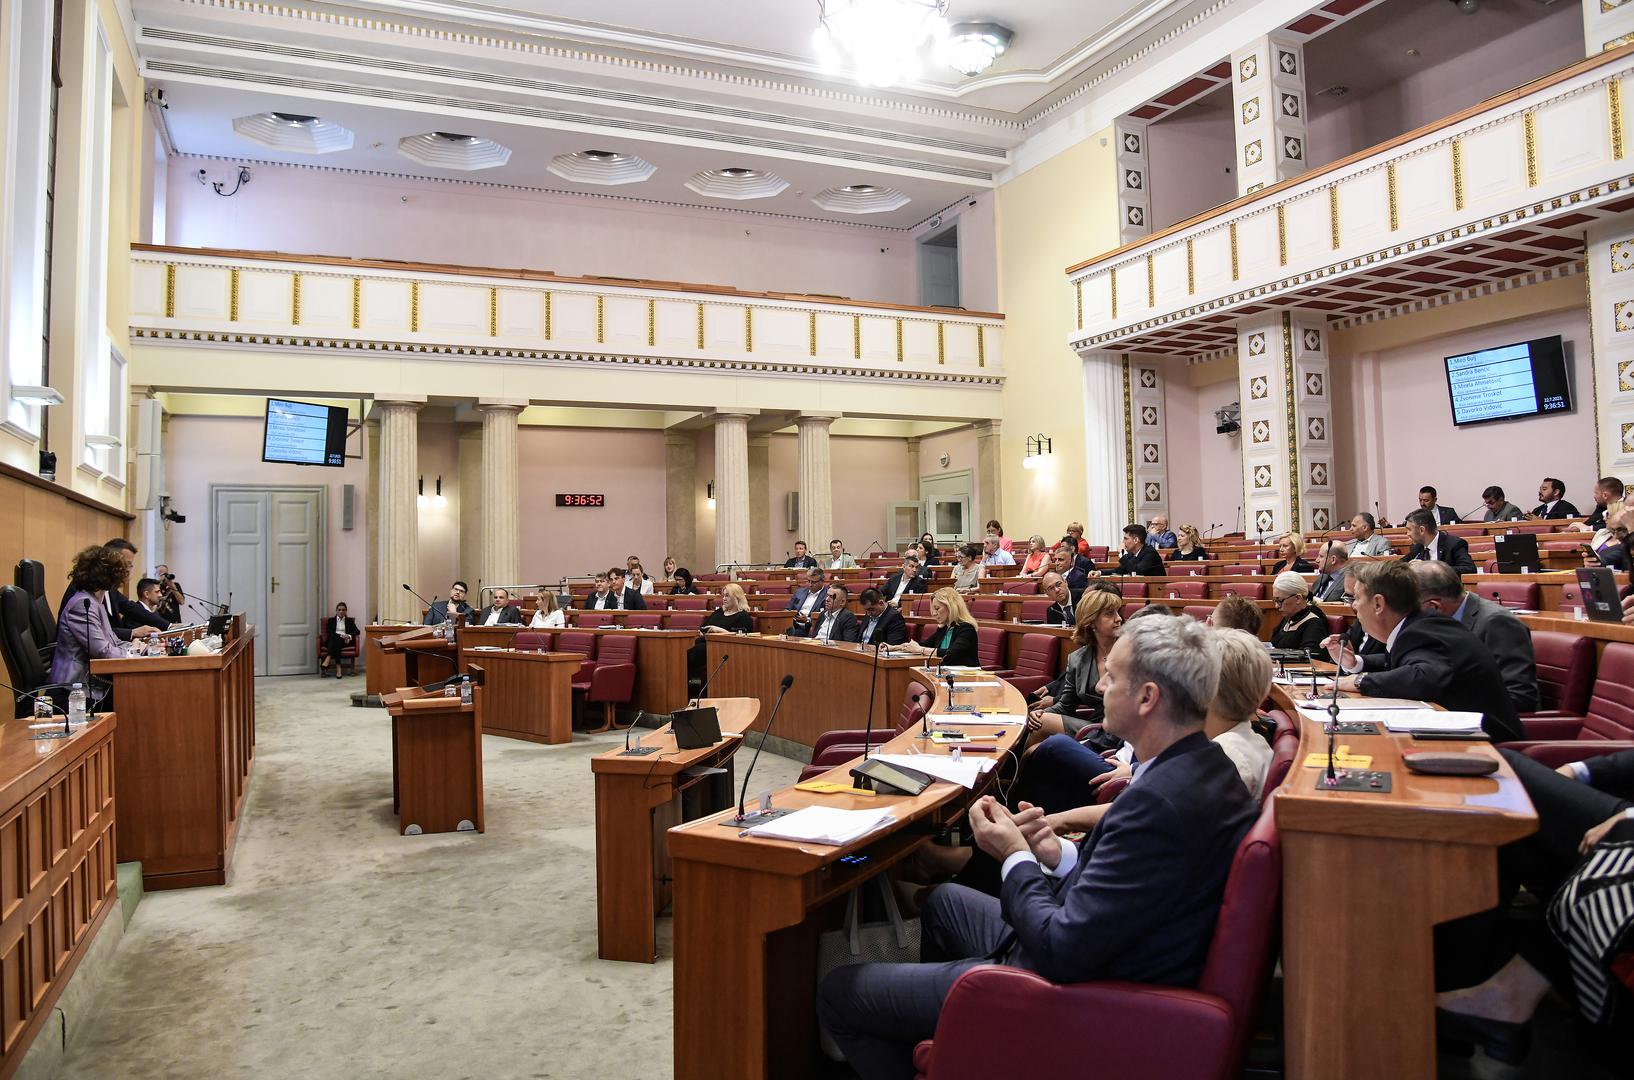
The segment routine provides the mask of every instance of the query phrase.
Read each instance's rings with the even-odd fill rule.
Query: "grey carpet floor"
[[[89,1026],[65,1064],[64,1076],[94,1078],[269,1076],[334,1077],[666,1077],[671,1075],[670,923],[659,920],[659,962],[652,966],[599,961],[596,955],[595,844],[590,756],[613,745],[614,736],[577,736],[570,745],[551,747],[485,737],[486,833],[401,837],[391,807],[390,726],[384,710],[350,708],[346,697],[358,680],[262,679],[257,684],[257,753],[228,885],[147,894],[123,938]],[[755,788],[793,783],[800,765],[767,751],[756,770]]]

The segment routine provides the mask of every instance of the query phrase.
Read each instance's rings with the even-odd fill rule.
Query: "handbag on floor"
[[[864,963],[911,963],[919,961],[921,927],[919,918],[903,919],[893,887],[885,875],[881,874],[850,893],[843,928],[821,933],[817,945],[817,980],[819,985],[828,973],[840,967]],[[863,922],[859,894],[872,886],[878,886],[887,920],[880,922]],[[844,1061],[843,1055],[826,1030],[819,1028],[820,1043],[825,1054],[834,1061]]]

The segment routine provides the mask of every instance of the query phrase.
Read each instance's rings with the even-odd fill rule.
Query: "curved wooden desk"
[[[636,641],[636,681],[630,703],[632,707],[659,713],[672,712],[687,702],[686,652],[696,638],[696,632],[612,627],[585,628],[569,627],[536,632],[551,634],[573,633],[600,636],[633,636]],[[484,647],[510,647],[516,633],[531,630],[525,626],[465,626],[458,631],[459,669],[465,671],[474,659],[480,663],[485,653],[472,650]],[[487,723],[496,717],[491,713]]]
[[[674,1069],[677,1080],[745,1080],[764,1077],[797,1078],[812,1075],[816,1061],[815,966],[817,933],[835,922],[850,891],[901,861],[953,821],[991,784],[996,768],[975,790],[937,781],[917,797],[815,793],[789,788],[775,794],[774,805],[790,808],[820,805],[846,809],[893,808],[895,823],[849,844],[835,847],[748,837],[720,822],[731,810],[671,829],[667,837],[674,868]],[[1025,700],[1009,683],[997,682],[960,695],[960,703],[1025,715]],[[911,746],[945,757],[948,747],[921,742],[915,732],[905,732],[884,745],[885,752],[908,753]],[[1009,749],[1024,729],[960,720],[960,728],[998,733],[998,746]],[[911,668],[908,675],[936,688],[935,711],[946,706],[945,691],[927,672]],[[856,758],[823,774],[821,779],[847,784]],[[842,856],[867,855],[861,863],[840,863]]]
[[[1328,751],[1323,718],[1302,720],[1298,758],[1274,797],[1283,858],[1283,950],[1286,1075],[1291,1079],[1435,1077],[1433,926],[1493,907],[1498,901],[1496,848],[1536,831],[1537,818],[1519,781],[1489,742],[1416,742],[1406,735],[1340,736],[1353,754],[1373,756],[1371,768],[1392,773],[1392,791],[1382,794],[1327,791],[1320,786],[1323,770],[1302,767],[1307,755]],[[1474,778],[1423,776],[1407,771],[1403,751],[1471,751],[1497,758],[1502,766],[1494,776]],[[1273,686],[1273,704],[1295,716],[1295,700],[1283,686]]]
[[[599,754],[591,760],[596,790],[598,954],[601,959],[653,963],[656,958],[654,919],[671,903],[670,862],[664,833],[684,819],[681,793],[708,781],[711,790],[705,793],[711,811],[731,803],[731,759],[759,711],[759,703],[749,698],[708,698],[700,704],[717,708],[723,738],[708,748],[678,750],[668,724],[654,732],[640,732],[642,746],[659,747],[655,755],[625,756],[622,747]],[[687,770],[726,767],[726,774],[686,775]]]
[[[924,657],[876,657],[874,647],[847,643],[824,645],[811,640],[771,636],[706,634],[707,673],[717,671],[708,689],[721,696],[755,698],[761,704],[761,716],[769,719],[783,675],[791,674],[795,680],[777,715],[773,736],[811,747],[819,736],[831,730],[860,729],[868,727],[868,706],[872,689],[873,727],[893,729],[915,667]],[[722,656],[731,657],[721,668]]]

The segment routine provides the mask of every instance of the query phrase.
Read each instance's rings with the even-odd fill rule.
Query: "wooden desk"
[[[571,743],[573,716],[571,682],[583,659],[578,653],[538,652],[505,650],[471,652],[485,672],[483,734],[550,744]],[[462,660],[468,651],[461,648]]]
[[[14,1074],[109,913],[118,907],[115,864],[115,714],[103,713],[67,739],[34,741],[27,719],[0,721],[0,855],[4,865],[0,928],[0,1077]]]
[[[116,780],[120,806],[116,842],[121,861],[141,861],[145,890],[225,884],[254,750],[254,630],[244,630],[218,655],[93,660],[91,673],[110,679],[120,720],[115,740]]]
[[[399,814],[401,835],[454,831],[485,831],[481,749],[481,707],[484,687],[474,689],[472,705],[440,693],[430,694],[412,686],[384,696],[392,721],[393,809]]]
[[[867,728],[867,708],[872,687],[873,727],[893,730],[915,666],[923,662],[922,657],[880,658],[876,669],[874,648],[850,643],[823,645],[811,640],[768,636],[711,634],[706,636],[706,671],[714,672],[725,655],[732,659],[714,676],[710,691],[724,697],[752,697],[760,703],[760,717],[769,719],[782,676],[792,674],[796,680],[783,701],[772,735],[810,747],[827,731]],[[758,730],[764,730],[764,720],[757,720]]]
[[[622,747],[591,758],[596,790],[598,954],[601,959],[653,964],[656,958],[654,920],[671,902],[671,868],[664,832],[685,820],[681,794],[701,782],[701,778],[684,776],[685,770],[700,767],[727,767],[727,773],[710,777],[713,790],[703,812],[714,812],[733,804],[731,760],[742,740],[739,736],[756,720],[760,703],[748,698],[708,698],[700,704],[717,707],[723,739],[708,748],[678,751],[668,724],[654,732],[640,732],[642,745],[660,747],[657,755],[623,756]]]
[[[816,1072],[815,949],[817,932],[839,917],[849,892],[914,852],[946,824],[959,818],[985,785],[974,791],[939,781],[916,797],[810,793],[790,788],[776,794],[773,804],[794,809],[815,804],[850,809],[893,808],[895,824],[841,848],[747,837],[719,823],[731,810],[670,830],[669,849],[674,868],[674,1069],[677,1080],[746,1080],[765,1077],[796,1080]],[[963,703],[1024,713],[1025,702],[1015,689],[1002,682],[959,697]],[[927,746],[907,731],[885,745],[886,752],[906,753],[911,745]],[[850,784],[849,768],[860,758],[822,774],[824,779]],[[1006,749],[1020,736],[1021,727],[992,727]],[[866,851],[869,860],[859,865],[840,864],[840,857]],[[928,672],[909,672],[927,685],[938,686]],[[945,706],[944,690],[937,687],[936,710]],[[931,744],[925,752],[945,755],[948,748]],[[981,724],[960,722],[960,728],[983,730]]]
[[[366,635],[370,649],[368,666],[373,670],[378,656],[380,670],[366,673],[365,692],[379,698],[399,688],[424,684],[444,679],[456,673],[455,646],[439,635],[437,627],[412,626],[389,628],[398,632],[383,634],[377,644],[372,633]]]
[[[630,705],[650,712],[667,713],[683,706],[687,700],[687,650],[696,639],[696,631],[676,630],[627,629],[615,627],[571,628],[534,631],[538,633],[573,633],[600,636],[633,636],[636,641],[636,681]],[[512,626],[462,626],[457,635],[460,671],[467,669],[474,657],[479,661],[483,654],[470,652],[476,646],[510,647],[515,634],[531,628]]]
[[[1331,792],[1319,787],[1322,770],[1301,767],[1307,754],[1327,751],[1322,720],[1303,720],[1299,753],[1284,785],[1273,795],[1282,844],[1285,1067],[1289,1080],[1333,1080],[1436,1076],[1433,986],[1433,925],[1491,908],[1498,900],[1496,848],[1536,831],[1536,816],[1517,778],[1488,742],[1416,742],[1404,736],[1345,736],[1338,739],[1354,753],[1373,756],[1372,768],[1392,772],[1393,789],[1389,794]],[[1407,771],[1400,754],[1417,749],[1466,750],[1499,758],[1501,770],[1489,778],[1422,777]],[[1294,702],[1283,687],[1273,686],[1272,702],[1293,714]]]
[[[378,623],[364,625],[363,630],[365,669],[365,692],[369,697],[377,699],[401,686],[408,685],[404,657],[400,651],[387,652],[382,648],[385,640],[417,628],[411,624],[387,624]]]

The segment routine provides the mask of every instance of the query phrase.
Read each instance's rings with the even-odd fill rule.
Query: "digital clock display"
[[[605,496],[601,494],[564,494],[558,493],[555,497],[556,507],[592,507],[599,508],[605,506]]]

